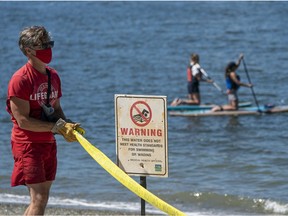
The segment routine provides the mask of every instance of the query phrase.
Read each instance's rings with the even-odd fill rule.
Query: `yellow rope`
[[[165,202],[150,192],[139,184],[123,171],[114,163],[102,152],[94,146],[80,134],[76,131],[74,131],[74,135],[75,134],[78,141],[86,151],[90,154],[93,159],[109,173],[122,184],[134,193],[152,205],[161,210],[169,215],[176,215],[182,216],[187,215],[179,210]]]

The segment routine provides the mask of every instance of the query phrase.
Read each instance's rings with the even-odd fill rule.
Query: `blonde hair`
[[[49,32],[42,26],[30,26],[32,27],[27,27],[22,30],[19,35],[19,39],[18,44],[20,49],[24,55],[26,55],[26,51],[25,48],[28,47],[32,47],[46,42],[51,41],[51,37]]]
[[[190,59],[191,57],[191,61],[193,61],[195,63],[199,63],[199,55],[194,53],[192,53]]]

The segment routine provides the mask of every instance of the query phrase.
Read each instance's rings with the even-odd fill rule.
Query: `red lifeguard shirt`
[[[16,120],[13,116],[11,112],[10,105],[10,101],[11,97],[16,97],[28,101],[30,106],[30,116],[37,119],[41,119],[41,105],[46,103],[47,99],[48,81],[48,76],[37,71],[30,63],[26,63],[25,65],[15,72],[10,81],[8,86],[7,105],[7,110],[11,116],[11,119],[13,123],[12,133],[11,136],[11,140],[15,142],[27,143],[40,142],[54,142],[55,140],[53,133],[49,132],[35,132],[23,129],[20,128]],[[47,69],[49,69],[51,76],[51,83],[50,104],[52,108],[56,100],[62,96],[61,86],[61,82],[56,70],[53,69],[47,66]]]

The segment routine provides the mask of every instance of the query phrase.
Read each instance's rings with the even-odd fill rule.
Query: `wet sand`
[[[74,208],[66,208],[58,207],[48,206],[45,211],[45,215],[140,215],[140,211],[139,214],[136,212],[128,212],[122,211],[124,212],[119,211],[119,212],[103,210],[80,209]],[[5,204],[1,203],[0,206],[0,215],[23,215],[27,207],[27,205],[17,204]]]

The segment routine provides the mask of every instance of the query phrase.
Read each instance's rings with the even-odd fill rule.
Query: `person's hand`
[[[244,54],[242,52],[239,56],[239,60],[242,60],[244,58]]]
[[[78,128],[77,126],[75,130],[82,135],[85,135],[86,132],[82,127],[78,126]]]
[[[252,85],[254,84],[250,83],[246,85],[248,86],[246,87],[252,88],[254,86]]]
[[[81,126],[80,128],[80,123],[76,123],[74,122],[70,119],[66,119],[66,122],[69,123],[76,124],[76,126],[75,130],[82,135],[85,135],[86,132],[85,129],[84,130]]]
[[[64,137],[66,141],[71,142],[77,141],[76,137],[73,132],[75,130],[77,130],[77,128],[80,128],[80,124],[78,123],[68,123],[62,119],[60,118],[55,124],[51,131],[54,133],[56,133],[60,134]]]

